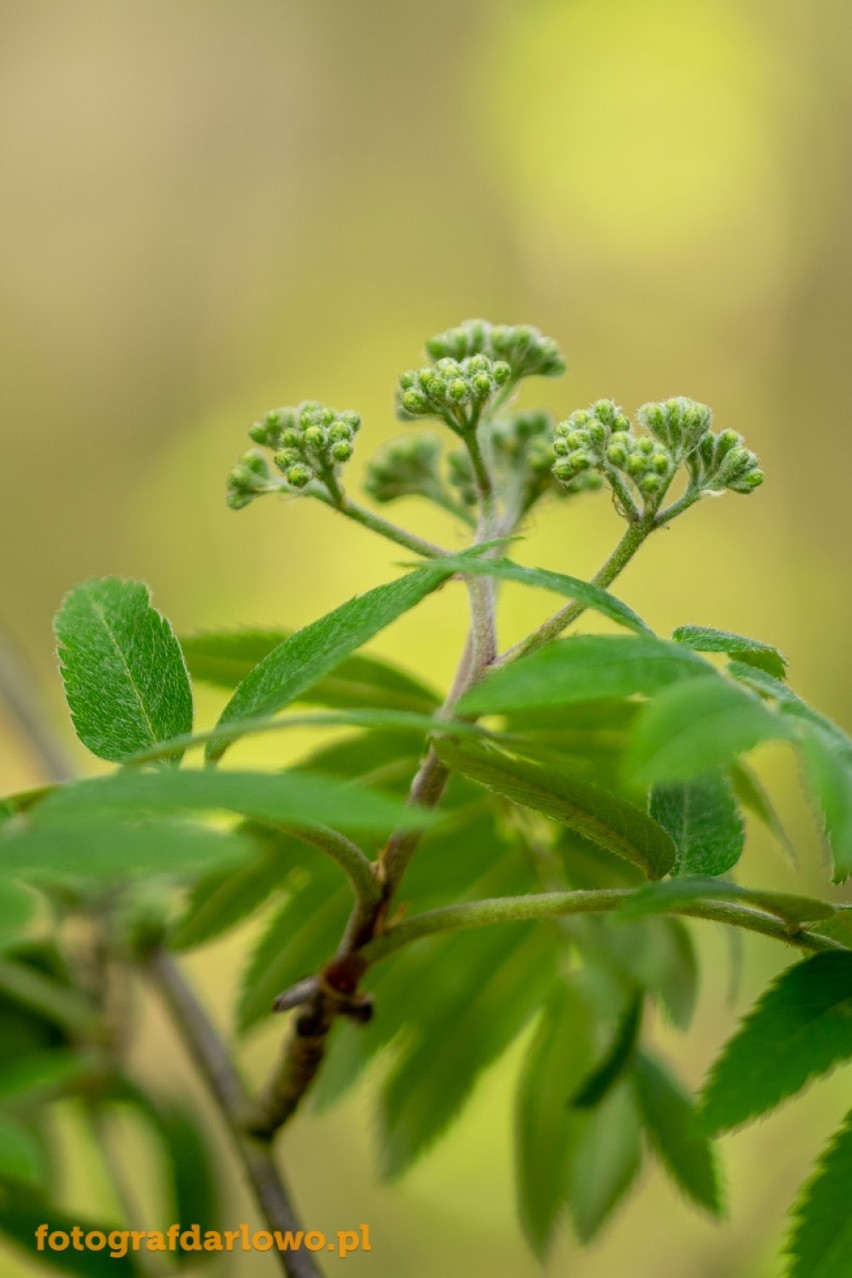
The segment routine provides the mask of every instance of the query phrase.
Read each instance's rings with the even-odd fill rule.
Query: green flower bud
[[[425,412],[428,406],[428,399],[422,392],[412,389],[405,391],[402,397],[402,404],[408,413],[416,414]]]
[[[329,428],[328,433],[328,438],[331,443],[342,441],[350,442],[354,433],[351,426],[346,423],[341,419]]]
[[[470,389],[464,379],[457,378],[451,381],[447,389],[447,394],[450,399],[459,404],[469,398],[470,394]]]
[[[490,394],[493,388],[491,377],[486,373],[477,373],[472,380],[472,387],[478,398],[485,398]]]
[[[510,379],[512,372],[510,364],[504,361],[498,361],[494,363],[492,370],[492,375],[497,385],[502,386]]]
[[[347,440],[340,440],[331,444],[330,453],[334,460],[341,463],[349,460],[353,453],[353,447]]]
[[[310,425],[305,430],[303,434],[304,443],[312,448],[317,449],[322,448],[326,442],[326,433],[322,426],[318,425]]]
[[[283,432],[282,441],[283,445],[290,448],[295,448],[300,446],[301,442],[301,435],[299,431],[293,428],[288,428]]]
[[[339,415],[339,421],[347,426],[355,434],[359,431],[362,424],[362,419],[360,414],[351,410],[347,410]]]
[[[288,469],[285,476],[288,483],[295,488],[302,489],[310,482],[313,477],[311,469],[306,465],[302,463],[296,463]]]
[[[646,473],[648,464],[646,456],[638,452],[633,452],[627,458],[624,464],[624,468],[627,473],[636,479]]]
[[[659,491],[663,482],[661,475],[650,473],[642,477],[639,481],[638,486],[641,493],[647,496],[652,496]]]
[[[599,422],[607,426],[614,427],[619,410],[612,400],[600,400],[593,406],[592,411]]]
[[[624,443],[612,442],[607,450],[606,457],[614,465],[618,467],[624,466],[628,455],[627,449]]]

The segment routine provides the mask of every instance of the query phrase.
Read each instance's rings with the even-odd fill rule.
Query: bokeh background
[[[391,401],[397,371],[417,361],[425,336],[471,315],[536,324],[560,341],[570,360],[566,379],[528,386],[523,400],[566,412],[606,394],[632,409],[645,400],[683,393],[713,404],[717,425],[741,429],[763,460],[768,482],[755,496],[706,503],[650,543],[617,590],[662,632],[681,622],[710,623],[774,641],[788,654],[796,688],[849,727],[848,396],[851,289],[852,9],[842,0],[437,0],[425,5],[403,0],[144,0],[8,0],[0,9],[1,430],[0,500],[2,623],[33,668],[46,713],[84,770],[93,766],[71,742],[52,652],[50,620],[65,589],[90,574],[141,576],[179,630],[249,623],[299,625],[395,573],[399,552],[316,506],[267,499],[236,515],[224,507],[224,475],[245,445],[245,426],[265,408],[311,396],[365,414],[357,461],[395,432]],[[398,1186],[376,1183],[369,1084],[338,1111],[300,1118],[287,1141],[287,1161],[306,1221],[328,1231],[370,1221],[375,1251],[345,1262],[354,1275],[537,1274],[513,1223],[510,1132],[514,1054],[490,1073],[456,1130]],[[721,1229],[692,1214],[651,1168],[628,1207],[589,1252],[562,1237],[548,1271],[583,1278],[654,1272],[660,1278],[775,1278],[785,1206],[843,1112],[848,1073],[819,1083],[805,1101],[722,1143],[731,1185],[730,1222]],[[697,927],[707,973],[696,1032],[684,1041],[661,1029],[661,1043],[694,1084],[749,998],[790,957],[763,940],[748,943],[741,999],[728,1001],[726,945]],[[601,496],[542,512],[518,552],[526,562],[591,574],[619,532],[610,504]],[[813,821],[796,793],[794,768],[780,749],[758,758],[802,853],[797,875],[755,834],[744,880],[819,891],[826,874]],[[441,682],[452,670],[465,623],[463,595],[446,590],[378,639],[374,647]],[[225,1026],[246,936],[196,954],[189,968]],[[182,1087],[188,1068],[155,1009],[146,1007],[137,1060],[166,1086]],[[68,1115],[67,1201],[81,1209],[109,1201],[100,1170]],[[0,710],[0,764],[4,791],[38,782],[39,767]],[[504,629],[508,642],[547,612],[547,599],[507,592]],[[260,1075],[277,1047],[278,1025],[250,1043],[245,1067]],[[459,543],[444,517],[405,508],[400,514],[430,535]],[[154,1195],[156,1170],[126,1134],[142,1197]],[[230,1222],[254,1218],[235,1178],[226,1213]],[[272,1260],[243,1257],[238,1274],[272,1274]],[[33,1272],[3,1255],[5,1274]]]

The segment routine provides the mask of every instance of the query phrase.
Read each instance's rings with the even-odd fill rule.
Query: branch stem
[[[221,1039],[177,966],[163,950],[157,950],[148,958],[147,975],[158,991],[187,1050],[205,1081],[229,1130],[265,1221],[272,1231],[298,1231],[300,1226],[282,1178],[272,1157],[268,1142],[246,1132],[243,1122],[249,1108],[249,1101],[241,1080]],[[291,1251],[277,1251],[281,1266],[288,1278],[320,1278],[320,1272],[311,1254],[303,1248]]]
[[[592,584],[605,588],[611,584],[630,561],[656,526],[653,519],[644,518],[640,521],[630,522],[625,532],[610,556],[592,579]],[[588,605],[576,599],[558,611],[527,638],[502,655],[498,664],[503,664],[515,658],[531,653],[557,637],[586,611]]]
[[[357,523],[424,558],[433,559],[450,553],[443,548],[413,534],[364,507],[341,491],[339,502],[323,494],[318,490],[314,495],[335,510]]]
[[[500,923],[546,919],[575,914],[596,914],[614,912],[633,896],[633,889],[602,889],[533,894],[527,896],[486,899],[443,907],[414,916],[390,929],[386,934],[371,941],[362,952],[364,960],[371,964],[390,955],[413,941],[439,933]],[[726,902],[701,901],[672,906],[669,913],[724,923],[774,938],[798,948],[811,951],[846,949],[844,945],[829,938],[801,929],[793,930],[779,918],[763,913],[748,906]]]

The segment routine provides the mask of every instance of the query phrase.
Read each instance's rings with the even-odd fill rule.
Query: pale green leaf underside
[[[637,1055],[634,1066],[634,1084],[640,1113],[650,1141],[675,1183],[697,1204],[715,1215],[721,1214],[720,1186],[712,1146],[698,1124],[695,1107],[690,1097],[657,1059],[641,1050]]]
[[[628,766],[634,780],[639,784],[685,780],[727,765],[739,755],[766,741],[791,739],[795,734],[787,718],[774,711],[747,690],[717,674],[664,688],[645,706],[637,719],[628,753]]]
[[[789,1244],[790,1263],[789,1278],[847,1278],[852,1270],[852,1213],[850,1209],[850,1187],[852,1183],[852,1111],[820,1159],[814,1175],[804,1187],[801,1197],[794,1210],[795,1225]]]
[[[400,800],[354,783],[295,770],[282,773],[183,769],[179,771],[158,769],[150,772],[128,770],[108,777],[83,780],[58,788],[35,810],[35,820],[42,826],[70,823],[79,818],[95,819],[99,814],[163,814],[226,811],[263,821],[281,824],[321,824],[361,830],[388,832],[396,828],[421,829],[436,821],[435,813],[407,806]]]
[[[702,1121],[708,1131],[717,1132],[732,1128],[768,1111],[799,1090],[811,1079],[852,1056],[852,953],[833,952],[820,954],[787,970],[766,992],[725,1048],[714,1066],[705,1090]]]
[[[227,862],[238,861],[251,853],[254,844],[236,832],[224,832],[201,826],[165,820],[131,822],[119,812],[99,812],[96,807],[93,811],[80,812],[67,822],[47,821],[33,822],[0,838],[0,872],[35,880],[46,878],[102,880],[106,884],[121,880],[126,875],[143,872],[170,875],[196,874]]]
[[[649,877],[660,878],[670,870],[674,859],[674,847],[668,834],[643,812],[614,795],[571,777],[561,770],[547,768],[469,743],[452,743],[442,738],[437,741],[435,748],[445,763],[514,802],[538,810],[575,830],[591,841],[638,865]]]
[[[620,698],[640,694],[651,694],[672,683],[714,673],[713,668],[705,659],[668,641],[649,635],[578,635],[556,640],[535,652],[494,670],[459,703],[459,713],[490,713],[573,704],[598,699]]]
[[[519,1215],[524,1232],[540,1259],[546,1255],[568,1191],[569,1149],[580,1125],[577,1117],[568,1111],[567,1101],[592,1067],[594,1047],[593,1023],[588,1003],[574,986],[562,981],[556,986],[543,1011],[525,1058],[518,1085],[515,1110],[516,1188]]]
[[[219,719],[219,725],[232,724],[241,720],[275,713],[289,704],[380,631],[419,602],[445,580],[452,570],[438,567],[430,567],[417,570],[400,579],[351,599],[330,613],[290,636],[263,659],[238,686]],[[213,760],[223,755],[228,743],[214,739],[207,746],[207,756]]]
[[[192,731],[192,698],[189,679],[180,646],[167,620],[150,605],[148,588],[142,583],[112,578],[88,580],[71,591],[64,600],[55,621],[61,671],[73,723],[80,740],[97,756],[116,763],[167,738]]]
[[[823,816],[825,830],[831,849],[835,869],[834,880],[839,883],[852,875],[852,757],[839,749],[833,739],[819,726],[809,723],[804,726],[800,744],[807,778]]]
[[[677,642],[697,651],[706,652],[722,652],[746,664],[755,666],[780,679],[785,677],[787,662],[783,655],[772,645],[730,632],[702,626],[684,625],[674,630],[672,638]]]

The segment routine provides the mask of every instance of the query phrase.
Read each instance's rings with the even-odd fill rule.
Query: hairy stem
[[[507,922],[540,920],[574,914],[605,913],[615,911],[633,896],[633,889],[602,889],[561,892],[549,892],[519,897],[493,898],[443,907],[417,915],[397,925],[365,946],[362,957],[370,964],[388,956],[413,941],[443,932]],[[672,906],[668,913],[720,922],[772,937],[795,947],[811,951],[847,949],[839,942],[802,929],[793,930],[782,920],[747,906],[727,902],[701,901]]]
[[[604,564],[592,579],[592,584],[605,588],[613,582],[634,556],[656,525],[652,519],[644,518],[637,522],[630,522],[620,541]],[[558,611],[527,638],[502,655],[497,664],[501,664],[534,651],[557,637],[586,610],[587,604],[574,600]]]
[[[246,1132],[243,1119],[249,1108],[249,1100],[227,1050],[177,966],[163,950],[157,950],[148,958],[147,973],[171,1015],[172,1022],[208,1087],[229,1130],[265,1221],[272,1231],[298,1231],[300,1227],[282,1178],[271,1155],[268,1142]],[[320,1273],[311,1254],[301,1247],[293,1251],[276,1251],[282,1268],[289,1278],[319,1278]]]
[[[374,532],[422,557],[433,559],[450,553],[443,548],[413,534],[362,506],[341,492],[339,502],[325,496],[318,491],[315,495],[333,509]]]
[[[339,864],[347,874],[359,903],[368,908],[378,901],[380,893],[375,877],[373,864],[356,844],[341,833],[322,825],[286,827],[295,837],[325,853]]]

